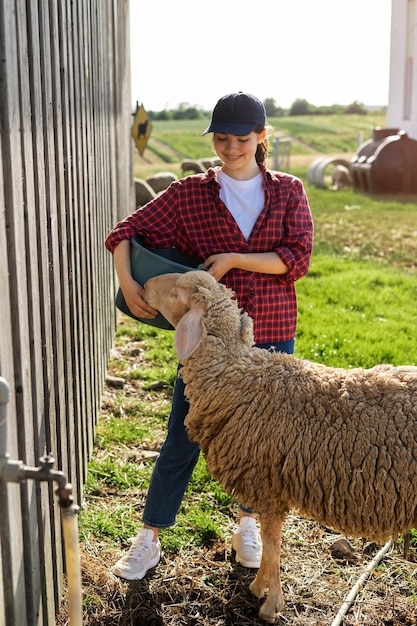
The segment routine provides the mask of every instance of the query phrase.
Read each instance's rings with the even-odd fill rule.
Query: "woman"
[[[264,105],[251,94],[239,92],[223,96],[214,107],[210,126],[202,134],[213,133],[214,150],[223,164],[208,171],[175,181],[166,191],[115,226],[106,239],[106,246],[113,254],[120,286],[129,309],[136,317],[153,318],[157,312],[142,299],[142,287],[132,277],[130,263],[130,239],[138,235],[145,244],[157,248],[173,246],[203,263],[213,277],[234,291],[241,307],[253,318],[256,345],[293,354],[297,321],[297,303],[294,283],[308,272],[312,248],[313,222],[307,198],[301,181],[294,176],[269,170],[265,165],[268,149],[266,115]],[[198,445],[189,441],[183,423],[188,410],[182,379],[176,379],[167,436],[154,467],[143,517],[144,523],[127,554],[120,559],[113,570],[116,575],[128,580],[140,579],[160,561],[159,530],[173,525],[184,494],[199,455]],[[259,568],[262,548],[254,511],[240,507],[240,522],[233,534],[232,544],[236,554],[236,560],[246,567]]]

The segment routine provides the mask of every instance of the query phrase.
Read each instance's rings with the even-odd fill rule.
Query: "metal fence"
[[[129,33],[129,0],[0,0],[0,375],[9,381],[11,394],[8,409],[8,441],[0,443],[8,459],[18,459],[30,466],[38,466],[40,456],[51,453],[55,459],[55,468],[63,471],[73,485],[75,502],[81,503],[87,463],[93,444],[95,426],[115,324],[114,300],[115,284],[111,258],[103,244],[106,234],[118,218],[118,206],[126,215],[133,205],[130,125],[131,121]],[[6,626],[53,625],[62,600],[65,565],[62,544],[60,514],[52,483],[27,480],[16,483],[0,480],[0,624]]]

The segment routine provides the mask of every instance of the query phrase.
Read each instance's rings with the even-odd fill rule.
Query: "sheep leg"
[[[284,607],[284,602],[281,585],[280,576],[280,557],[281,535],[284,518],[284,516],[280,516],[275,518],[260,516],[260,523],[263,548],[261,565],[255,579],[250,586],[250,590],[256,597],[260,598],[264,596],[269,586],[268,596],[265,602],[262,606],[259,612],[259,617],[272,624],[279,616]]]

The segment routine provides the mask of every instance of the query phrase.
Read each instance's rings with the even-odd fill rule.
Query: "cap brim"
[[[202,134],[202,136],[211,132],[216,132],[238,136],[245,136],[250,134],[256,127],[256,125],[250,124],[241,124],[229,122],[213,122]]]

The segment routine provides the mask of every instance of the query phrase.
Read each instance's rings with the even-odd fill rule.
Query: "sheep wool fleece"
[[[185,422],[191,440],[198,441],[211,473],[238,501],[262,514],[283,514],[291,509],[349,535],[381,540],[400,534],[417,525],[417,367],[381,365],[368,369],[344,370],[253,347],[252,320],[241,312],[233,295],[224,285],[202,280],[206,286],[198,286],[191,300],[204,310],[204,337],[196,349],[184,359],[181,374],[185,383],[190,410]],[[191,272],[185,280],[198,280],[190,276],[201,272]]]

